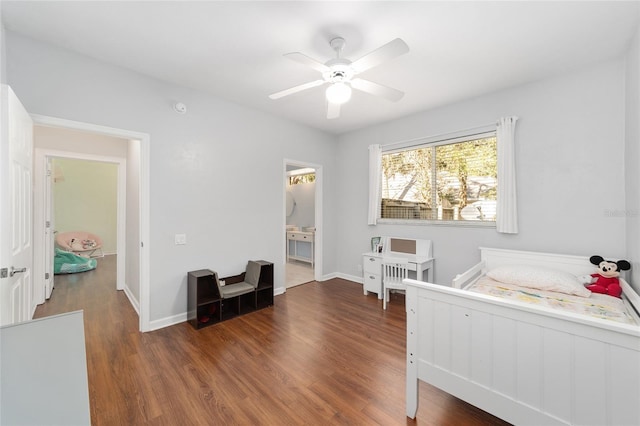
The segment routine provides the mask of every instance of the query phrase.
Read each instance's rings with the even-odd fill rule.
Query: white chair
[[[391,289],[400,290],[406,290],[406,285],[402,282],[407,277],[408,263],[408,259],[397,257],[385,257],[382,259],[383,271],[383,309],[386,310],[386,306],[389,300],[389,293]]]

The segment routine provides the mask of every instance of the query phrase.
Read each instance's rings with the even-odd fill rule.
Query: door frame
[[[282,180],[283,184],[282,201],[283,205],[282,222],[282,235],[286,237],[287,217],[286,199],[287,185],[287,166],[294,166],[302,168],[311,168],[315,169],[315,208],[314,213],[315,217],[314,254],[314,281],[322,281],[323,261],[323,218],[322,214],[323,210],[322,206],[323,198],[323,167],[318,164],[295,160],[285,158],[283,162],[283,176]],[[283,271],[286,271],[286,264],[287,260],[286,251],[288,242],[286,238],[281,238],[283,241]],[[283,286],[286,292],[286,277]]]
[[[139,328],[141,332],[151,331],[150,320],[150,191],[150,135],[146,133],[103,126],[95,124],[81,122],[36,114],[31,114],[34,125],[38,125],[82,131],[114,137],[139,141],[140,145],[139,176],[139,213],[140,243],[139,262],[140,276],[139,313]],[[124,234],[118,237],[118,250],[120,250],[120,244],[125,242]],[[42,213],[43,205],[40,205],[38,214]]]
[[[125,290],[125,274],[126,242],[125,238],[126,224],[126,159],[122,157],[113,157],[73,152],[48,149],[35,148],[34,176],[35,180],[34,193],[34,271],[35,277],[43,277],[47,271],[45,257],[48,252],[45,247],[50,243],[46,240],[45,223],[46,217],[51,216],[51,212],[47,215],[46,210],[52,207],[51,203],[47,203],[47,192],[52,190],[44,185],[51,185],[47,180],[47,161],[62,158],[83,161],[93,161],[117,165],[117,255],[117,263],[116,290]],[[43,285],[34,287],[34,295],[35,303],[39,304],[44,303],[47,295]]]

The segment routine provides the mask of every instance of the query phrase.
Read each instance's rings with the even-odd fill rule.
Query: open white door
[[[0,214],[0,324],[4,325],[31,319],[33,294],[32,281],[33,277],[32,272],[33,255],[32,248],[32,206],[33,124],[31,118],[9,86],[3,84],[1,88],[2,109],[1,114],[3,124],[0,143]]]

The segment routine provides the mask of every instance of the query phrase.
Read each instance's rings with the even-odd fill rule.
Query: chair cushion
[[[254,287],[246,282],[240,282],[238,283],[230,284],[220,287],[222,294],[222,299],[227,299],[254,291]]]
[[[245,282],[253,286],[253,288],[257,288],[259,281],[261,268],[260,264],[254,261],[249,261],[246,269],[244,282]]]

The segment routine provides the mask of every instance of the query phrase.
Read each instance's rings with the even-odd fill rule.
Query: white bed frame
[[[481,262],[454,279],[454,286],[450,287],[406,279],[407,341],[406,411],[408,417],[415,418],[418,406],[418,381],[423,380],[508,422],[519,425],[640,425],[640,327],[532,306],[460,289],[488,270],[503,265],[523,265],[542,266],[582,275],[593,273],[596,268],[584,257],[495,249],[481,248]],[[640,312],[640,298],[625,281],[621,280],[625,301]]]

